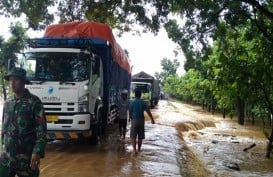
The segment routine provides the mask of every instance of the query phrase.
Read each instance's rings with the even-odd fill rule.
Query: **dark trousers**
[[[39,175],[39,169],[35,170],[32,170],[30,167],[26,169],[17,169],[12,167],[8,167],[1,164],[0,165],[0,177],[15,177],[16,174],[19,177],[38,177]]]

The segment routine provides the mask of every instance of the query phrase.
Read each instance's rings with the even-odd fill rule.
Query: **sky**
[[[154,76],[155,72],[160,72],[162,71],[161,67],[160,62],[163,58],[167,58],[171,60],[177,58],[180,63],[180,67],[178,69],[177,73],[181,76],[184,72],[183,66],[185,60],[184,55],[180,51],[176,57],[174,51],[174,50],[179,51],[178,46],[168,38],[166,31],[162,28],[156,36],[151,33],[142,33],[141,36],[133,35],[129,33],[125,33],[119,38],[115,33],[116,40],[120,45],[123,49],[127,49],[129,53],[129,58],[133,67],[132,74],[135,74],[139,72],[143,71],[153,76]],[[0,36],[2,36],[6,39],[10,38],[9,27],[11,22],[18,21],[14,19],[8,19],[0,15],[1,26],[0,31]],[[43,31],[36,32],[32,31],[28,31],[27,35],[31,38],[42,37]]]

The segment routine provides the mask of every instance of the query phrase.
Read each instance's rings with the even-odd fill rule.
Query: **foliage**
[[[273,54],[271,49],[273,44],[263,35],[258,33],[258,29],[253,28],[250,21],[244,28],[234,27],[224,23],[220,24],[221,35],[218,36],[214,43],[212,48],[208,49],[209,53],[208,57],[199,57],[201,62],[201,66],[194,69],[189,69],[187,73],[180,78],[172,76],[167,78],[164,87],[171,95],[186,101],[193,101],[201,104],[204,103],[210,104],[212,98],[216,102],[215,106],[219,109],[224,109],[233,114],[236,110],[236,106],[239,98],[243,103],[250,113],[257,117],[264,117],[266,112],[267,115],[272,114],[273,96],[273,80],[272,76],[273,68],[272,58]]]
[[[171,75],[167,77],[163,87],[165,91],[171,95],[173,97],[186,101],[193,101],[197,103],[202,103],[204,98],[204,92],[203,81],[204,79],[201,74],[198,70],[191,69],[186,73],[180,77],[176,75]]]
[[[22,15],[26,15],[26,20],[28,24],[29,28],[36,29],[44,29],[46,25],[47,25],[53,22],[54,16],[53,14],[49,13],[48,7],[52,6],[56,4],[56,0],[1,0],[0,3],[0,15],[4,15],[8,17],[21,17]]]
[[[2,36],[0,36],[0,77],[1,93],[5,94],[4,95],[4,99],[6,97],[5,93],[5,83],[3,77],[8,67],[8,64],[13,64],[17,61],[18,57],[18,55],[20,52],[24,47],[25,41],[27,37],[26,34],[26,29],[23,28],[21,23],[17,22],[15,23],[10,25],[10,31],[12,35],[6,42]]]
[[[7,41],[4,41],[3,37],[1,37],[1,44],[0,59],[1,65],[7,67],[8,63],[8,60],[11,59],[15,61],[16,63],[17,59],[17,54],[23,49],[25,45],[25,41],[27,37],[25,33],[26,33],[26,30],[23,28],[21,23],[19,22],[15,22],[17,23],[11,24],[10,29],[10,31],[12,35]]]
[[[161,24],[165,24],[169,21],[168,14],[177,14],[186,19],[185,25],[180,33],[184,39],[198,40],[201,45],[206,46],[208,42],[207,37],[212,37],[217,27],[219,22],[223,21],[233,26],[244,24],[246,21],[251,20],[253,25],[259,26],[260,32],[272,39],[273,35],[271,31],[272,27],[267,21],[272,21],[273,17],[272,8],[273,2],[270,0],[256,1],[258,0],[234,0],[230,1],[224,0],[202,0],[194,1],[182,0],[178,1],[170,0],[123,0],[125,1],[115,0],[110,1],[106,0],[95,1],[85,0],[2,0],[0,3],[0,14],[11,16],[19,17],[23,14],[25,15],[30,28],[37,29],[41,29],[53,22],[55,15],[63,22],[78,20],[89,20],[98,21],[109,24],[114,28],[120,29],[122,31],[128,31],[133,30],[132,26],[137,23],[145,28],[142,29],[152,31],[156,33],[159,29]],[[56,7],[58,10],[55,14],[48,9]]]
[[[207,38],[217,38],[214,33],[219,29],[219,24],[223,23],[227,24],[232,27],[244,26],[250,22],[252,27],[259,29],[258,33],[262,33],[265,36],[272,41],[273,37],[273,34],[271,33],[273,16],[272,7],[273,5],[271,0],[258,1],[256,0],[233,0],[229,1],[223,0],[210,0],[188,1],[184,0],[179,2],[176,6],[176,10],[184,17],[186,17],[186,21],[183,28],[182,38],[191,39],[193,46],[197,41],[206,51],[206,47],[210,44]]]
[[[164,58],[161,60],[162,72],[158,73],[157,71],[155,74],[155,78],[159,80],[164,84],[165,81],[167,77],[176,75],[177,70],[180,65],[180,64],[177,59],[174,59],[173,61],[169,59],[165,58]]]
[[[65,22],[79,20],[87,20],[103,22],[121,31],[128,31],[132,30],[132,26],[137,23],[138,24],[145,27],[145,29],[156,32],[160,29],[160,24],[165,22],[171,9],[169,1],[156,1],[146,0],[142,1],[138,0],[127,0],[123,1],[117,0],[110,1],[106,0],[97,1],[81,0],[30,0],[32,1],[15,0],[11,1],[3,0],[0,4],[1,9],[0,14],[3,14],[7,16],[14,16],[19,17],[23,14],[26,15],[29,27],[35,29],[41,29],[54,21],[54,15],[58,16],[61,22]],[[50,7],[52,8],[53,6],[59,10],[54,14],[49,12]]]

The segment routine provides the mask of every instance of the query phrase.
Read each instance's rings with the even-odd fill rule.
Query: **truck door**
[[[91,73],[91,80],[90,78],[91,87],[90,85],[91,90],[90,95],[92,104],[90,112],[91,111],[96,111],[94,110],[95,106],[95,103],[97,98],[101,96],[100,95],[102,91],[101,84],[102,86],[101,80],[102,82],[101,69],[101,64],[100,57],[96,55],[94,55],[94,56],[91,63],[91,68],[92,66]]]

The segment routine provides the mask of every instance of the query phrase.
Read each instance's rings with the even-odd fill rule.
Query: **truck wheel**
[[[98,130],[97,125],[94,125],[90,128],[92,128],[92,134],[90,138],[89,139],[89,144],[92,145],[97,145],[98,143]]]
[[[93,145],[97,145],[99,140],[99,137],[101,137],[102,131],[102,109],[98,109],[100,110],[97,110],[97,123],[92,125],[91,126],[92,134],[88,139],[88,144]]]
[[[103,133],[103,110],[101,109],[100,108],[97,112],[97,121],[98,119],[97,124],[97,136],[102,137]]]

